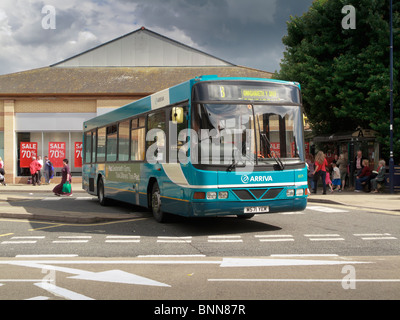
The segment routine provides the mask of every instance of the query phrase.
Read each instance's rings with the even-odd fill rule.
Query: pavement
[[[34,195],[34,199],[57,197],[53,195],[52,190],[56,184],[35,186],[24,184],[18,184],[12,185],[8,184],[7,186],[0,185],[0,218],[5,218],[54,221],[68,223],[95,223],[109,221],[114,221],[128,219],[135,219],[151,215],[144,211],[128,214],[111,212],[107,213],[105,209],[98,212],[72,212],[49,210],[41,212],[29,212],[22,206],[9,205],[13,201],[32,200]],[[339,205],[354,209],[358,208],[396,215],[400,215],[400,194],[376,193],[366,193],[362,192],[358,193],[351,191],[336,192],[331,193],[328,191],[326,195],[322,195],[322,189],[319,194],[311,194],[308,199],[309,205],[320,204]],[[73,197],[70,198],[83,197],[91,197],[82,188],[82,184],[72,183]]]
[[[25,219],[30,220],[82,224],[87,224],[123,220],[141,218],[145,216],[151,216],[147,212],[117,213],[113,210],[104,210],[104,207],[94,212],[85,212],[69,210],[63,210],[66,208],[60,207],[60,210],[53,210],[33,209],[31,205],[28,205],[28,201],[42,199],[48,200],[52,198],[55,200],[66,198],[72,200],[78,198],[91,198],[96,199],[96,197],[90,195],[82,189],[82,183],[71,183],[73,195],[71,197],[63,196],[59,197],[54,195],[52,191],[56,184],[35,186],[26,184],[7,184],[7,186],[0,185],[0,218],[17,219]],[[27,201],[26,205],[23,204]]]

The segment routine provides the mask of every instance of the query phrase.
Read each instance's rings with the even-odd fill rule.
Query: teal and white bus
[[[224,78],[216,76],[200,76],[84,122],[84,160],[82,178],[83,189],[93,195],[97,195],[101,204],[105,205],[110,198],[149,208],[157,221],[162,222],[171,214],[190,217],[232,215],[242,218],[250,218],[257,214],[305,210],[308,194],[303,131],[303,113],[301,101],[300,87],[298,83],[259,78]]]

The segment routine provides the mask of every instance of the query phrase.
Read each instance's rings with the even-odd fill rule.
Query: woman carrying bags
[[[63,162],[63,166],[64,164],[61,174],[62,172],[62,178],[61,183],[54,187],[53,191],[56,196],[60,196],[63,195],[68,196],[72,196],[71,181],[71,175],[70,170],[68,164],[68,159],[64,159]]]

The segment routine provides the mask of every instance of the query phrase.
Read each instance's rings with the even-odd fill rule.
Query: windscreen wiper
[[[261,132],[261,130],[259,118],[257,118],[258,122],[258,128],[259,134],[267,144],[270,151],[270,153],[272,157],[277,163],[281,170],[284,170],[284,165],[279,157],[273,149],[271,143],[268,138],[265,132]],[[254,107],[253,108],[254,110]]]

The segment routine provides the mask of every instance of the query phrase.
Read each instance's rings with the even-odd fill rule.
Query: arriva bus
[[[303,112],[301,102],[300,87],[298,83],[256,78],[224,78],[216,76],[201,76],[144,98],[92,119],[84,123],[84,159],[82,183],[85,190],[92,195],[97,195],[101,204],[105,205],[110,198],[149,208],[157,221],[163,222],[170,213],[188,217],[234,215],[240,218],[250,218],[257,214],[305,210],[308,195],[303,132]]]

